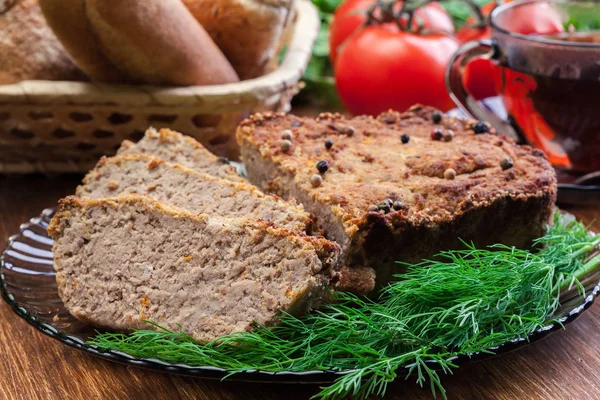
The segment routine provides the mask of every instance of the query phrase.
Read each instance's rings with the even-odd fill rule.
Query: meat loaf
[[[140,141],[135,144],[129,141],[124,141],[117,153],[120,154],[134,154],[138,153],[156,156],[169,162],[173,162],[197,171],[209,174],[234,181],[240,182],[245,180],[237,173],[235,166],[231,165],[227,159],[216,156],[208,150],[201,144],[193,138],[168,129],[158,130],[151,128],[146,131],[144,136]]]
[[[140,154],[123,154],[110,158],[102,158],[96,167],[84,179],[82,185],[77,188],[76,195],[92,198],[114,197],[123,194],[136,194],[150,197],[189,210],[215,216],[244,217],[263,220],[274,223],[298,233],[310,233],[311,223],[310,215],[304,211],[303,207],[293,202],[288,202],[276,196],[266,195],[254,186],[247,183],[235,182],[194,171],[177,164],[172,164],[151,156]]]
[[[204,214],[195,214],[140,196],[122,196],[117,198],[91,199],[68,197],[60,202],[60,208],[47,229],[54,240],[54,260],[60,297],[71,314],[81,320],[97,326],[116,329],[153,328],[147,320],[175,330],[181,328],[197,340],[205,342],[229,333],[250,330],[255,322],[266,325],[274,324],[282,311],[298,315],[305,312],[319,302],[326,287],[331,266],[337,264],[340,247],[324,239],[295,234],[286,229],[244,218],[214,218]]]
[[[519,146],[506,137],[494,134],[486,123],[443,117],[430,107],[414,106],[407,113],[387,112],[376,117],[362,116],[348,119],[338,114],[324,113],[314,119],[274,113],[256,114],[238,126],[237,138],[250,182],[284,197],[294,197],[325,226],[327,237],[336,241],[343,247],[345,264],[367,266],[375,269],[379,286],[387,283],[394,273],[402,272],[403,266],[394,261],[413,263],[446,249],[461,247],[460,238],[480,246],[496,243],[526,247],[533,239],[542,235],[551,214],[556,195],[556,174],[542,152],[527,146]],[[282,145],[284,137],[293,143]]]

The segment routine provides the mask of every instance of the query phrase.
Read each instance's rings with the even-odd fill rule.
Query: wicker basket
[[[319,18],[313,5],[308,1],[296,1],[296,18],[290,34],[284,59],[277,69],[262,77],[233,84],[210,86],[176,87],[125,86],[76,82],[26,81],[11,85],[0,85],[0,173],[61,172],[85,172],[92,168],[100,156],[112,154],[124,139],[138,140],[149,126],[168,127],[195,137],[215,153],[235,159],[238,151],[234,136],[235,127],[245,117],[253,112],[269,110],[287,111],[292,96],[296,93],[298,84],[310,58],[312,47],[319,28]]]

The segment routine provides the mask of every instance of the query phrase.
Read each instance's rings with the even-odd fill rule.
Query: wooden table
[[[315,385],[299,386],[226,383],[162,374],[109,362],[68,347],[43,335],[16,316],[4,302],[0,300],[0,399],[163,399],[306,399],[319,390]],[[462,367],[451,376],[442,378],[450,399],[569,399],[580,400],[600,398],[600,305],[596,305],[565,330],[558,332],[547,339],[513,353],[497,357],[491,360]],[[54,206],[59,198],[73,192],[81,177],[63,176],[51,178],[40,176],[29,176],[18,178],[0,177],[0,241],[3,245],[9,236],[17,231],[20,224],[37,215],[44,208]],[[387,399],[432,399],[428,389],[420,389],[415,383],[398,381],[390,386]],[[600,208],[592,209],[569,209],[586,223],[596,220],[592,227],[600,232]]]

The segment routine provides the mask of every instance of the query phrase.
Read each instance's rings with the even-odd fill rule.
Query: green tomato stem
[[[477,28],[483,28],[487,26],[487,22],[485,17],[482,12],[481,9],[474,1],[470,0],[464,0],[464,2],[468,5],[471,10],[471,15],[473,15],[475,19],[476,20],[474,25],[473,26]]]

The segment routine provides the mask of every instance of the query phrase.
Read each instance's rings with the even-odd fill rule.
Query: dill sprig
[[[585,226],[577,221],[567,222],[557,213],[553,224],[545,235],[534,243],[534,252],[501,245],[479,250],[465,242],[465,249],[443,252],[434,258],[415,265],[408,265],[406,273],[398,276],[403,279],[388,285],[376,301],[346,293],[332,293],[335,302],[300,318],[285,314],[280,318],[280,325],[269,328],[260,326],[253,332],[234,333],[205,344],[199,344],[183,332],[172,332],[155,324],[156,330],[137,330],[130,334],[100,333],[88,343],[107,349],[118,350],[139,357],[156,358],[167,362],[220,367],[233,374],[245,371],[261,370],[270,372],[324,370],[342,371],[346,373],[314,396],[325,399],[341,399],[350,395],[362,400],[372,394],[383,396],[389,383],[397,378],[397,371],[402,367],[409,367],[407,378],[414,375],[421,386],[428,383],[435,396],[436,392],[446,396],[438,373],[450,373],[456,366],[453,362],[456,356],[485,352],[508,341],[526,336],[549,323],[560,304],[561,292],[574,289],[583,295],[582,279],[600,267],[600,255],[588,257],[600,244],[600,235],[590,236]]]

